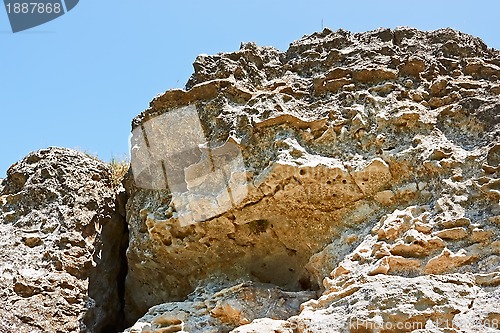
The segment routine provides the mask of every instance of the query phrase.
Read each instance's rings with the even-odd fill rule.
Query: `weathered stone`
[[[117,191],[111,181],[111,171],[108,165],[82,153],[63,148],[49,148],[32,153],[9,169],[0,189],[0,332],[104,332],[119,329],[122,324],[122,305],[123,289],[119,281],[123,279],[125,264],[119,257],[126,245],[126,229],[123,216],[118,213]]]
[[[423,276],[411,278],[398,276],[379,275],[372,277],[362,277],[348,282],[342,287],[331,287],[329,292],[318,299],[303,304],[301,314],[286,321],[276,321],[271,330],[260,329],[261,323],[257,321],[234,330],[233,332],[278,332],[282,333],[303,332],[458,332],[495,332],[495,320],[487,313],[497,313],[498,290],[491,292],[483,290],[474,284],[474,279],[471,275],[452,274],[443,276]],[[482,305],[481,311],[475,306],[478,301]],[[266,326],[272,326],[267,321]],[[486,298],[490,303],[484,302]]]
[[[376,332],[374,325],[384,325],[383,332],[417,332],[488,331],[498,316],[499,223],[500,219],[499,142],[500,132],[498,51],[486,47],[479,39],[448,29],[425,33],[409,27],[355,34],[327,29],[292,43],[286,52],[244,43],[239,51],[197,58],[186,91],[175,90],[158,97],[133,122],[132,157],[141,172],[128,180],[127,219],[131,237],[128,251],[129,269],[126,285],[126,313],[130,324],[153,307],[140,324],[156,330],[198,332],[198,328],[185,329],[192,318],[177,313],[197,306],[187,296],[197,288],[248,281],[272,284],[293,293],[316,289],[322,297],[305,303],[295,316],[273,320],[260,313],[252,317],[255,322],[236,328],[245,323],[231,305],[243,301],[238,293],[220,302],[220,311],[204,312],[203,319],[216,328],[220,312],[237,320],[218,326],[223,331],[235,327],[234,332]],[[164,158],[151,148],[182,141],[156,122],[165,115],[178,113],[185,107],[196,111],[204,138],[184,152]],[[193,214],[189,223],[182,219],[185,202],[204,214]],[[215,207],[222,208],[216,215],[208,213]],[[176,158],[186,164],[175,169]],[[172,182],[170,169],[178,170]],[[156,318],[166,318],[165,323],[152,321]],[[37,292],[20,286],[24,293]],[[236,146],[238,154],[226,153]],[[149,139],[159,137],[161,145]],[[156,126],[158,132],[146,131]]]
[[[298,312],[301,304],[315,296],[314,292],[307,291],[295,292],[285,292],[272,285],[249,283],[244,283],[220,290],[220,286],[201,290],[197,290],[184,301],[159,305],[150,309],[147,314],[143,317],[131,328],[125,331],[130,333],[141,332],[172,332],[183,331],[188,332],[221,333],[231,331],[233,327],[247,324],[258,318],[268,317],[274,320],[287,319]]]
[[[109,166],[81,153],[57,147],[32,153],[8,170],[6,179],[0,179],[0,332],[106,332],[121,329],[124,310],[131,332],[491,332],[499,331],[500,239],[500,54],[477,39],[448,28],[426,33],[408,27],[357,33],[325,30],[292,43],[286,52],[246,43],[237,52],[199,56],[185,90],[171,90],[158,97],[132,122],[132,171],[123,182],[130,197],[119,189]],[[123,254],[127,245],[128,270],[126,280]],[[124,218],[125,214],[130,232],[129,243]]]

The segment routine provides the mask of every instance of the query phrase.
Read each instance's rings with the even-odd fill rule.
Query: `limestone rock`
[[[477,286],[473,275],[457,274],[429,275],[411,278],[399,276],[381,275],[359,277],[359,280],[349,282],[341,288],[333,287],[320,298],[303,304],[301,314],[284,321],[274,321],[273,331],[261,329],[261,323],[257,321],[234,330],[231,332],[278,332],[282,333],[303,332],[498,332],[498,305],[500,295],[497,288],[489,291]],[[268,320],[265,325],[271,325]]]
[[[192,299],[182,303],[191,292],[220,281],[221,286],[244,280],[275,285],[291,292],[316,289],[322,297],[305,303],[295,317],[274,319],[254,316],[255,322],[236,328],[241,322],[233,322],[234,332],[376,332],[372,325],[385,325],[383,332],[423,332],[488,331],[498,318],[498,290],[500,185],[500,52],[488,48],[480,39],[449,29],[425,32],[407,27],[354,34],[341,30],[334,32],[327,29],[293,42],[286,52],[246,43],[237,52],[199,56],[185,90],[171,90],[153,100],[149,108],[133,120],[132,153],[133,176],[127,182],[127,220],[130,231],[125,311],[130,324],[148,311],[142,322],[153,328],[153,318],[174,316],[176,326],[194,319],[182,319],[177,309],[193,309]],[[216,316],[212,313],[203,317],[216,322]],[[349,328],[351,320],[365,324]],[[408,326],[386,329],[399,323]]]
[[[190,332],[219,333],[231,331],[233,327],[247,324],[258,318],[271,318],[275,320],[286,319],[298,312],[301,304],[315,296],[314,292],[307,291],[295,292],[287,292],[270,285],[251,283],[242,283],[231,287],[220,290],[220,286],[213,286],[207,289],[197,290],[184,301],[164,304],[153,307],[131,328],[126,331],[130,333],[143,332],[163,332],[168,331],[172,332],[181,331]]]
[[[0,332],[101,332],[120,327],[121,292],[118,282],[125,266],[119,259],[119,253],[126,244],[125,219],[119,214],[116,190],[111,182],[111,169],[105,164],[80,152],[59,148],[49,148],[32,153],[11,167],[7,172],[7,178],[1,181],[0,193]]]

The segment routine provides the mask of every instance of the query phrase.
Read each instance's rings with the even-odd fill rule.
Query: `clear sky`
[[[229,1],[109,0],[80,0],[79,4],[65,15],[45,24],[26,31],[12,34],[4,8],[0,8],[1,67],[0,74],[0,179],[8,167],[31,151],[50,146],[60,146],[79,149],[97,155],[102,159],[122,158],[128,155],[128,140],[131,119],[145,109],[152,98],[168,89],[183,87],[192,72],[192,63],[197,55],[238,50],[241,42],[254,41],[259,45],[267,45],[286,50],[290,42],[326,27],[335,30],[339,28],[359,32],[384,27],[410,26],[425,30],[451,27],[482,38],[490,47],[500,49],[500,1],[460,1],[456,0],[410,1],[396,0],[361,1],[313,0],[289,1],[233,0]]]

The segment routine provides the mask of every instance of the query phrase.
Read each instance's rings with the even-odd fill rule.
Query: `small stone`
[[[38,246],[43,244],[43,242],[41,238],[37,236],[33,236],[31,237],[25,237],[22,239],[26,246],[31,247],[33,247]]]

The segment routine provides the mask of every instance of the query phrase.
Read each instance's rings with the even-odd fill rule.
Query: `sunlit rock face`
[[[124,311],[130,324],[147,312],[130,331],[245,332],[413,332],[492,331],[499,318],[500,192],[500,52],[488,48],[480,39],[449,29],[425,32],[409,28],[384,29],[358,34],[327,29],[293,42],[286,52],[249,43],[236,52],[199,56],[185,90],[171,90],[155,98],[148,109],[134,119],[131,143],[132,171],[126,185],[128,191],[127,218],[130,234]],[[246,308],[257,308],[264,290],[268,290],[268,314],[257,311],[249,315]],[[284,303],[306,297],[312,300],[274,315]],[[185,314],[201,312],[203,326]]]
[[[0,332],[90,332],[95,333],[115,331],[123,327],[122,306],[124,273],[126,264],[122,258],[127,242],[123,197],[112,180],[112,171],[109,165],[81,152],[63,148],[52,147],[34,152],[10,167],[5,178],[0,184]]]

